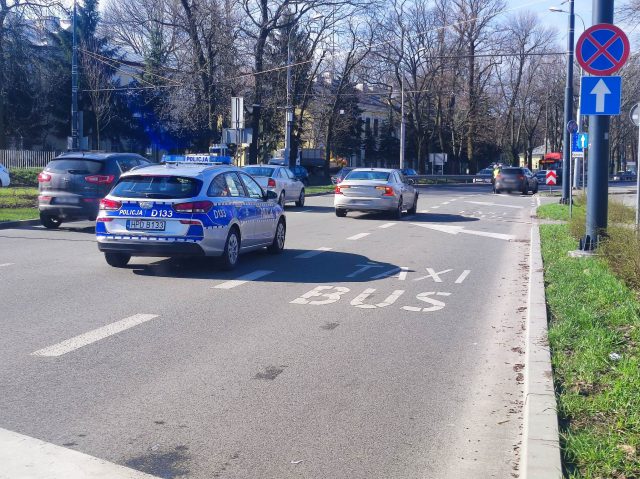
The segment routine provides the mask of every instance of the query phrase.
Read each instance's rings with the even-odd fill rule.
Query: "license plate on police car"
[[[138,231],[165,231],[166,223],[165,221],[155,220],[127,220],[127,230]]]

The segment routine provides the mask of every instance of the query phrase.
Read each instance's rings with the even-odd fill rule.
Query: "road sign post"
[[[609,151],[610,147],[609,140],[610,114],[616,114],[615,101],[616,91],[621,89],[616,77],[607,77],[622,68],[630,53],[629,42],[624,32],[613,24],[614,0],[592,0],[592,20],[594,25],[582,34],[576,46],[576,59],[586,72],[598,77],[583,77],[581,89],[581,112],[590,114],[589,127],[590,138],[588,190],[585,236],[580,240],[580,249],[587,251],[597,248],[599,234],[607,228]]]
[[[638,148],[636,166],[636,184],[637,188],[636,195],[636,209],[635,220],[636,230],[638,230],[640,223],[640,154],[640,103],[638,103],[630,110],[630,118],[632,122],[638,129]]]

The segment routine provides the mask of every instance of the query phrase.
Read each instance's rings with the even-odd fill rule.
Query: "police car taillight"
[[[96,184],[110,184],[114,181],[115,177],[114,175],[91,175],[85,177],[85,181],[89,183]]]
[[[273,178],[269,178],[268,180],[267,187],[276,187],[276,182]]]
[[[113,210],[119,210],[123,204],[119,201],[117,201],[105,198],[100,201],[99,209],[102,210],[112,211]]]
[[[173,208],[176,212],[185,213],[206,213],[210,210],[213,205],[213,203],[209,201],[197,201],[195,202],[191,202],[174,204]]]

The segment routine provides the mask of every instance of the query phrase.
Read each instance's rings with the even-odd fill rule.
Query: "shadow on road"
[[[216,258],[176,258],[164,259],[151,264],[135,264],[137,257],[132,258],[129,268],[137,275],[148,276],[226,281],[237,278],[260,269],[271,272],[254,280],[275,283],[304,283],[327,284],[348,282],[364,282],[380,279],[375,277],[386,273],[390,276],[400,271],[398,266],[385,262],[380,262],[363,255],[334,251],[324,252],[310,258],[295,258],[301,255],[313,253],[312,251],[297,249],[286,249],[282,254],[274,256],[262,251],[252,252],[241,256],[239,266],[233,271],[221,271]]]

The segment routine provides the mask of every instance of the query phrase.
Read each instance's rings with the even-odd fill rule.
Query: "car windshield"
[[[504,168],[501,170],[501,174],[506,175],[520,175],[524,174],[523,170],[520,168]]]
[[[62,159],[55,159],[48,163],[45,169],[45,171],[57,173],[88,174],[96,174],[102,171],[103,166],[103,162],[83,159],[64,158]]]
[[[199,180],[187,177],[169,176],[129,176],[121,178],[111,193],[114,196],[126,198],[142,198],[173,199],[188,198],[196,196],[200,191],[202,184]]]
[[[492,170],[488,168],[482,170],[478,173],[481,174],[491,174],[492,172]]]
[[[388,181],[390,175],[388,172],[374,171],[352,171],[346,176],[345,180],[363,180],[384,181]]]
[[[255,166],[251,166],[249,167],[245,167],[244,170],[251,175],[255,177],[271,177],[273,174],[275,169],[274,168]]]

